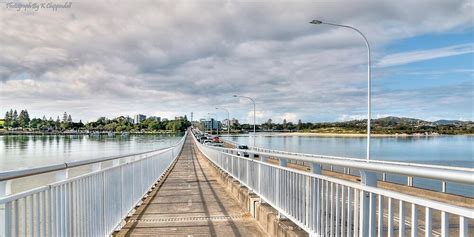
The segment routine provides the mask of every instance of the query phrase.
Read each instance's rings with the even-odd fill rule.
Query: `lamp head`
[[[322,24],[323,22],[319,20],[312,20],[312,21],[308,23],[312,24]]]

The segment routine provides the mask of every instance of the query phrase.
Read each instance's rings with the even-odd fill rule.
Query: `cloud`
[[[387,67],[394,66],[428,60],[445,57],[460,55],[465,54],[474,53],[474,44],[461,44],[447,47],[425,50],[420,50],[408,52],[398,53],[385,56],[378,61],[377,66],[380,67]]]
[[[228,108],[232,117],[246,119],[251,108],[232,97],[233,93],[256,97],[260,120],[279,119],[313,121],[328,121],[336,119],[342,114],[355,115],[365,113],[365,48],[359,36],[352,31],[325,26],[316,26],[306,23],[314,18],[356,26],[366,33],[372,44],[375,57],[384,51],[384,47],[395,40],[428,33],[470,29],[472,25],[472,4],[468,1],[390,1],[324,2],[306,1],[292,2],[202,1],[143,1],[138,2],[116,1],[86,1],[74,2],[72,8],[55,11],[21,12],[0,8],[0,36],[2,43],[0,50],[0,112],[12,108],[27,108],[35,116],[55,116],[67,111],[77,119],[90,120],[102,116],[132,115],[138,113],[172,116],[193,112],[195,118],[204,117],[217,106]],[[406,103],[403,109],[410,110],[417,105]],[[405,98],[394,97],[392,102],[396,104]],[[411,92],[410,96],[418,96],[423,93]],[[391,63],[401,62],[394,56]],[[440,92],[446,98],[450,96],[445,92]]]

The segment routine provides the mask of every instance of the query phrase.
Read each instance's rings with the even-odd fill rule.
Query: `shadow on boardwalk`
[[[183,150],[170,172],[159,187],[154,190],[132,217],[128,219],[124,227],[116,236],[224,236],[266,236],[258,226],[256,221],[241,209],[236,200],[230,197],[211,174],[206,166],[197,158],[198,152],[190,137],[187,137]]]

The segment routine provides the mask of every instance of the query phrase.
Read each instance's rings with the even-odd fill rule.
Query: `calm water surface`
[[[431,136],[409,137],[375,137],[371,139],[371,154],[372,159],[410,162],[419,163],[454,166],[474,168],[474,136],[466,136]],[[365,158],[366,154],[366,137],[326,137],[292,136],[273,136],[261,134],[257,134],[256,141],[256,146],[272,149],[314,154],[338,156],[358,158]],[[252,145],[253,140],[247,136],[234,136],[229,139],[240,143]]]
[[[106,136],[90,136],[86,135],[74,136],[53,135],[45,136],[0,136],[0,172],[2,171],[60,163],[68,161],[81,160],[103,157],[137,153],[168,147],[178,142],[182,134],[167,135],[141,135],[119,136],[110,137]]]

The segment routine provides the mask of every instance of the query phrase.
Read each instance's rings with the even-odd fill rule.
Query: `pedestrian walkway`
[[[234,236],[266,236],[252,217],[241,209],[236,200],[233,199],[208,171],[212,167],[207,167],[204,161],[197,158],[199,152],[193,143],[192,138],[188,135],[182,152],[174,166],[162,185],[155,189],[131,218],[124,227],[116,236],[184,236],[188,237],[207,236],[223,236],[227,237]]]

